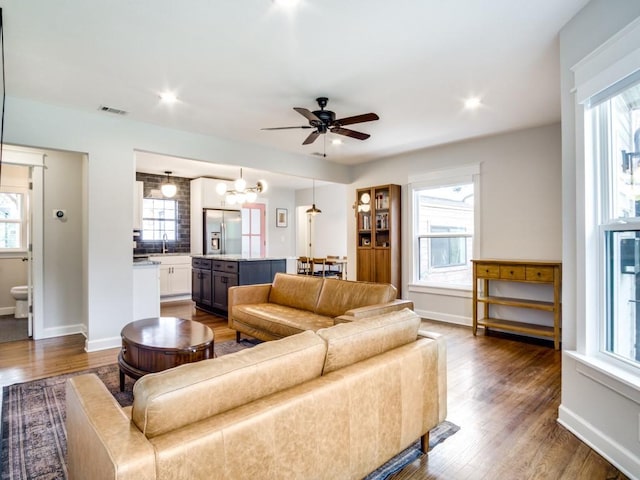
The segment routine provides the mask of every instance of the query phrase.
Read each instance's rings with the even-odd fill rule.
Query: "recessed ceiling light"
[[[293,8],[297,6],[300,2],[300,0],[273,0],[273,3],[277,6],[284,8]]]
[[[340,145],[344,142],[340,139],[333,139],[331,143],[333,144],[331,145]]]
[[[476,109],[480,107],[481,103],[481,99],[478,97],[471,97],[467,99],[466,99],[464,103],[464,107],[467,109]]]
[[[172,92],[166,91],[161,93],[160,93],[159,97],[163,102],[168,103],[174,103],[178,100],[177,99],[176,95]]]

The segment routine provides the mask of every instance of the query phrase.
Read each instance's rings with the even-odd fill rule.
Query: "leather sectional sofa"
[[[393,285],[384,283],[360,282],[318,277],[277,273],[272,284],[262,284],[231,287],[228,292],[228,325],[237,332],[236,337],[239,342],[241,333],[266,341],[278,339],[308,330],[315,331],[338,323],[351,321],[405,308],[413,309],[413,303],[409,300],[396,299],[397,291]]]
[[[75,376],[68,380],[66,393],[67,413],[68,470],[70,479],[172,479],[358,479],[372,471],[421,437],[423,450],[428,443],[428,431],[446,418],[446,364],[444,339],[419,331],[420,319],[414,312],[405,309],[356,322],[342,323],[316,332],[307,331],[217,358],[189,364],[145,376],[135,383],[133,407],[122,408],[94,374]]]

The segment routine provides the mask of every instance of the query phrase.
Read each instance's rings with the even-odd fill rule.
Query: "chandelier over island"
[[[216,192],[220,195],[225,197],[225,202],[229,205],[241,205],[245,203],[252,203],[256,201],[258,193],[263,193],[267,191],[267,184],[265,180],[258,180],[255,186],[248,187],[246,182],[243,178],[242,167],[240,170],[240,178],[236,179],[233,185],[234,189],[229,189],[226,182],[219,182],[216,187]]]

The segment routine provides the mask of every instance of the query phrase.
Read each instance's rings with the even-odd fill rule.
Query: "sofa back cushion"
[[[384,283],[378,283],[349,281],[331,278],[327,278],[324,282],[316,308],[315,313],[326,316],[335,317],[342,315],[349,310],[366,306],[390,302],[396,299],[397,291],[393,285]]]
[[[276,392],[281,391],[320,376],[326,353],[326,343],[310,330],[283,339],[264,343],[251,348],[217,358],[184,365],[161,372],[147,375],[138,380],[134,386],[134,400],[132,410],[132,421],[149,438],[160,435],[247,403]]]
[[[278,273],[275,276],[269,296],[269,303],[273,303],[290,307],[314,312],[323,284],[323,278],[303,275],[297,275]]]
[[[421,320],[416,313],[408,309],[383,314],[366,319],[345,323],[341,323],[331,327],[319,330],[315,333],[327,342],[327,352],[323,370],[323,375],[330,372],[367,359],[406,344],[416,341]]]

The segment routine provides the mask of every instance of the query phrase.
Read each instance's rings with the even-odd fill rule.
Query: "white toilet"
[[[14,318],[28,318],[28,285],[23,285],[21,286],[15,286],[11,288],[10,292],[13,297],[16,301],[15,311]]]

